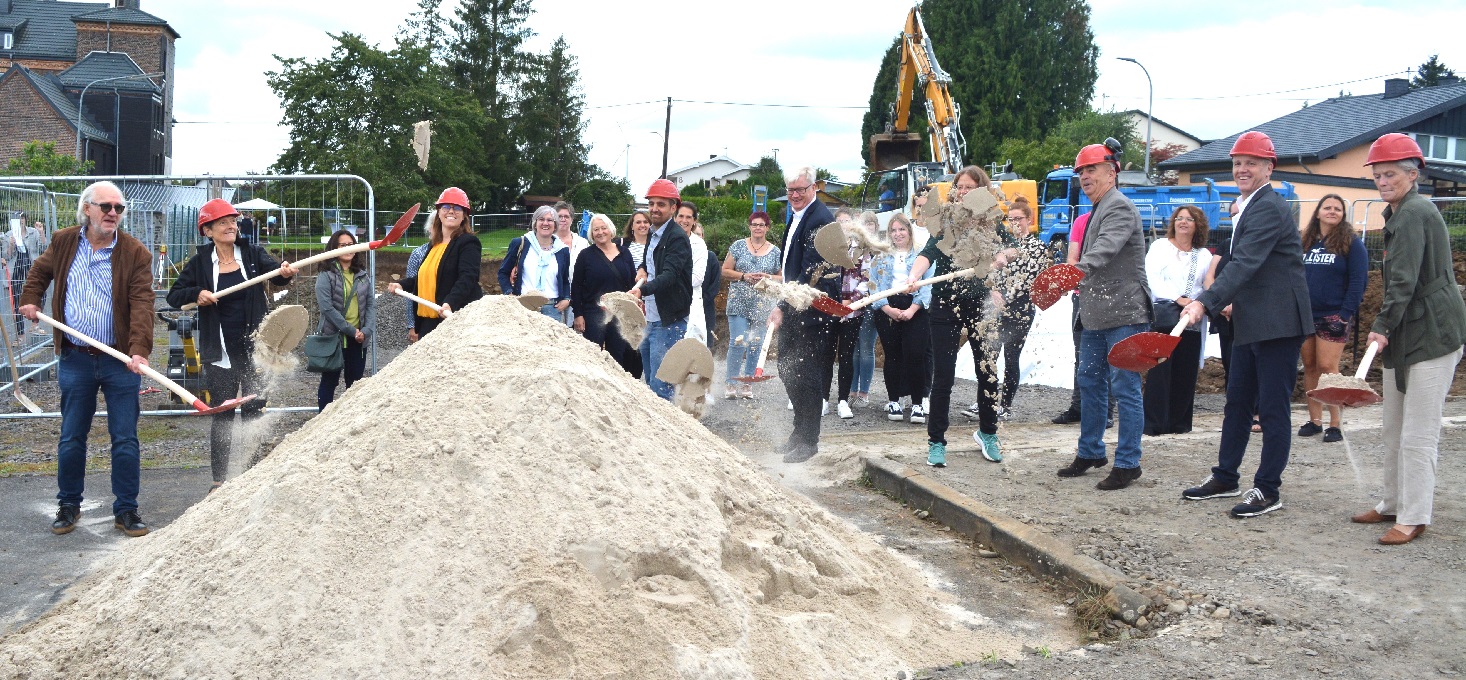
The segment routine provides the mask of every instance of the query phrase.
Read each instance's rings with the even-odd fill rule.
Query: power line
[[[1159,99],[1175,101],[1203,101],[1259,97],[1293,93],[1371,81],[1375,81],[1392,76],[1401,75],[1409,75],[1411,70],[1397,72],[1322,85],[1296,88],[1251,94],[1231,95],[1203,97],[1164,97]],[[1285,98],[1282,100],[1300,100],[1295,98]]]
[[[673,103],[680,103],[750,107],[829,109],[856,109],[861,110],[868,109],[869,106],[812,105],[767,103],[692,100],[673,99]],[[586,109],[600,109],[647,105],[665,105],[666,99],[649,101],[593,106],[587,106]]]

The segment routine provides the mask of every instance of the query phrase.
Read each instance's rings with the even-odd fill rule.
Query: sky
[[[544,52],[562,34],[577,58],[585,100],[590,160],[639,191],[660,174],[667,97],[694,102],[807,105],[815,108],[782,108],[673,102],[669,171],[721,153],[747,165],[774,154],[783,166],[808,165],[829,168],[841,181],[860,181],[860,121],[882,56],[904,23],[909,0],[851,0],[823,7],[762,0],[738,3],[592,2],[585,0],[534,0],[531,49]],[[1459,40],[1459,27],[1466,25],[1466,0],[1419,3],[1298,0],[1269,8],[1267,15],[1236,13],[1232,3],[1137,0],[1092,0],[1091,24],[1100,53],[1093,107],[1103,110],[1146,110],[1149,90],[1143,70],[1116,57],[1133,57],[1147,68],[1154,87],[1153,117],[1204,139],[1228,136],[1342,92],[1359,95],[1382,93],[1385,77],[1402,77],[1433,54],[1466,76],[1466,41]],[[273,55],[317,59],[327,56],[333,43],[327,35],[350,31],[385,47],[417,2],[413,0],[142,0],[142,9],[168,20],[181,37],[176,44],[174,174],[236,174],[267,169],[288,144],[288,129],[280,125],[280,103],[266,83],[264,72],[279,69]],[[983,165],[1000,159],[966,159]]]

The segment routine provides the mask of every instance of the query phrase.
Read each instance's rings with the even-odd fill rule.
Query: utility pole
[[[665,125],[663,139],[664,145],[661,178],[667,178],[670,128],[670,120],[672,104],[672,99],[669,95],[667,99],[667,108]]]

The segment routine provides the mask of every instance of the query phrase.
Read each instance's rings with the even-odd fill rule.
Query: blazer
[[[1085,330],[1101,330],[1153,321],[1152,298],[1145,269],[1146,249],[1138,212],[1134,204],[1116,188],[1112,188],[1097,201],[1086,226],[1081,249],[1082,255],[1076,266],[1086,275],[1079,285],[1078,305],[1080,321]]]
[[[213,256],[215,246],[212,241],[198,246],[196,254],[186,263],[166,295],[170,307],[179,308],[186,304],[196,302],[201,290],[215,290]],[[196,335],[201,361],[206,364],[222,360],[224,349],[221,344],[220,323],[217,304],[198,307],[198,331]],[[264,286],[255,285],[232,294],[242,296],[245,302],[245,338],[240,338],[246,347],[253,347],[252,336],[266,314],[268,306]],[[262,247],[253,244],[241,237],[236,243],[241,253],[241,272],[246,280],[280,267],[279,263]],[[280,276],[268,280],[273,284],[280,286],[289,285],[292,279]]]
[[[1396,210],[1390,206],[1385,209],[1385,252],[1383,266],[1384,293],[1381,308],[1370,330],[1385,336],[1390,342],[1381,353],[1385,367],[1395,370],[1396,388],[1403,393],[1407,388],[1408,369],[1411,365],[1450,354],[1466,344],[1466,308],[1455,280],[1449,233],[1440,211],[1412,188]]]
[[[1234,229],[1229,261],[1217,276],[1212,286],[1196,297],[1209,310],[1218,310],[1232,304],[1233,344],[1246,344],[1275,339],[1312,335],[1314,327],[1304,266],[1300,232],[1287,202],[1268,185],[1263,185],[1248,203]]]
[[[645,281],[639,289],[643,297],[654,296],[658,313],[664,324],[677,322],[688,318],[692,299],[692,253],[690,241],[685,231],[673,221],[669,220],[662,228],[662,235],[651,255],[658,272],[656,276]],[[646,271],[645,260],[641,269]]]
[[[439,262],[437,271],[435,300],[439,305],[448,304],[455,312],[482,297],[483,293],[479,281],[481,269],[482,245],[475,233],[460,233],[449,241]],[[401,287],[408,292],[417,293],[417,275],[400,280]]]
[[[844,269],[828,264],[814,246],[815,234],[818,229],[836,221],[829,209],[816,198],[803,214],[798,224],[792,224],[788,227],[793,229],[793,237],[789,239],[784,262],[784,280],[806,284],[816,288],[837,300],[840,296],[840,281]],[[802,326],[829,323],[833,323],[834,317],[816,311],[792,316],[795,312],[787,302],[779,301],[786,324],[793,318],[797,318]],[[821,275],[834,274],[825,278],[813,280],[819,271]]]
[[[151,253],[137,238],[119,230],[111,258],[112,272],[114,348],[126,354],[147,357],[151,354],[154,340],[154,296],[152,288]],[[35,261],[26,280],[19,304],[42,306],[47,287],[54,282],[55,286],[50,316],[64,322],[68,275],[79,246],[81,227],[61,229],[53,234],[52,243]],[[53,331],[53,347],[58,348],[66,347],[61,331]]]
[[[531,234],[526,234],[511,240],[504,259],[497,273],[498,282],[503,293],[516,296],[522,294],[524,264],[529,250],[530,240],[535,237]],[[571,247],[563,247],[553,252],[558,268],[556,279],[557,295],[552,302],[556,303],[571,298],[571,269],[573,265],[570,254]]]

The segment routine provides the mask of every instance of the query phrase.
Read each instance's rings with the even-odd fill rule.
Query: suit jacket
[[[1398,208],[1385,208],[1385,251],[1382,274],[1384,285],[1383,302],[1371,330],[1388,338],[1389,345],[1380,352],[1385,367],[1395,370],[1396,389],[1404,393],[1408,387],[1408,369],[1411,365],[1456,352],[1466,341],[1466,308],[1456,284],[1452,262],[1452,247],[1448,230],[1440,211],[1412,187]]]
[[[651,252],[651,256],[656,265],[657,275],[642,284],[640,291],[643,296],[655,296],[655,303],[663,325],[676,322],[688,318],[692,299],[692,253],[690,241],[685,231],[673,221],[669,220],[662,228],[662,234],[656,246]],[[643,260],[642,270],[647,269]]]
[[[814,244],[817,229],[836,221],[827,206],[815,199],[802,215],[800,223],[788,226],[795,231],[788,243],[783,273],[784,281],[797,282],[812,286],[838,300],[840,296],[840,279],[844,268],[830,266],[818,252]],[[816,322],[832,322],[835,318],[820,312],[815,311],[798,315],[803,325]],[[794,309],[782,300],[779,304],[787,323]],[[812,280],[817,269],[823,267],[827,276],[818,280]]]
[[[1233,344],[1246,344],[1281,338],[1308,336],[1314,332],[1309,293],[1302,258],[1301,236],[1289,206],[1269,185],[1264,185],[1251,199],[1234,228],[1229,260],[1210,288],[1196,297],[1208,310],[1219,310],[1232,303]]]
[[[1094,207],[1084,233],[1081,257],[1076,266],[1086,275],[1078,286],[1081,293],[1078,297],[1080,321],[1086,330],[1101,330],[1134,324],[1149,323],[1152,319],[1152,300],[1144,264],[1146,251],[1138,210],[1130,200],[1115,187],[1101,197]]]
[[[482,246],[477,235],[469,233],[460,233],[449,241],[438,264],[434,302],[449,305],[455,312],[483,296],[480,281]],[[402,289],[417,294],[417,275],[400,281]]]

